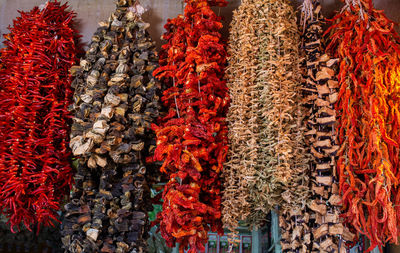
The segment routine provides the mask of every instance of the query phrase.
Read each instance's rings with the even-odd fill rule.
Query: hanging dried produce
[[[340,252],[345,252],[345,240],[352,241],[353,236],[341,223],[340,215],[341,201],[336,173],[336,155],[339,148],[336,142],[336,134],[335,129],[336,117],[336,113],[333,106],[337,101],[338,83],[336,78],[337,74],[337,65],[338,59],[331,59],[324,51],[324,47],[322,39],[322,27],[324,23],[324,18],[321,14],[321,8],[319,0],[304,0],[302,8],[302,28],[304,28],[302,39],[302,47],[305,52],[304,73],[305,81],[303,85],[303,93],[305,97],[305,102],[309,110],[306,117],[308,129],[305,134],[308,140],[308,145],[313,156],[311,176],[311,183],[312,195],[310,196],[311,202],[309,206],[311,216],[312,236],[312,252]]]
[[[73,83],[75,90],[73,110],[75,116],[72,128],[70,145],[74,155],[78,157],[78,171],[75,177],[75,183],[71,197],[71,202],[65,206],[66,211],[62,234],[64,247],[71,252],[145,252],[148,223],[147,213],[152,207],[146,173],[147,167],[145,159],[155,149],[155,137],[151,130],[151,124],[159,115],[159,84],[151,74],[157,66],[158,57],[155,47],[155,43],[151,40],[147,31],[149,24],[143,22],[140,16],[145,9],[132,0],[119,0],[115,10],[107,21],[99,23],[99,27],[93,36],[85,57],[80,61],[80,66],[73,69],[76,77]]]
[[[72,99],[70,68],[77,60],[78,47],[76,42],[78,38],[73,21],[75,13],[65,10],[69,7],[58,2],[48,2],[41,8],[35,7],[31,12],[20,12],[21,16],[15,20],[9,34],[5,35],[5,47],[1,53],[2,68],[0,73],[0,212],[8,218],[12,231],[14,226],[18,227],[23,224],[28,229],[34,224],[49,226],[57,219],[61,201],[69,191],[72,180],[72,169],[70,163],[70,156],[68,132],[70,116],[67,109]]]
[[[224,226],[234,233],[228,237],[230,243],[237,243],[237,233],[236,229],[239,225],[238,222],[246,220],[252,211],[250,195],[255,181],[256,170],[258,165],[259,146],[258,125],[259,89],[257,79],[258,48],[259,44],[256,34],[258,11],[257,4],[263,0],[243,0],[240,6],[233,14],[233,18],[230,29],[230,35],[228,49],[228,67],[226,73],[227,84],[231,99],[229,110],[227,115],[229,147],[227,158],[223,171],[224,187],[222,201],[222,219]]]
[[[163,210],[157,216],[162,236],[166,239],[168,247],[173,247],[176,243],[180,243],[180,250],[190,247],[189,253],[205,251],[204,245],[208,238],[207,234],[208,230],[222,232],[221,213],[220,175],[227,152],[227,129],[225,117],[229,103],[229,97],[224,76],[224,70],[226,62],[226,52],[219,31],[222,27],[221,20],[212,10],[212,6],[223,7],[228,3],[224,0],[185,0],[186,4],[184,14],[168,21],[165,27],[167,31],[162,37],[168,42],[162,48],[160,55],[160,67],[154,72],[155,76],[163,80],[167,88],[163,93],[162,101],[169,110],[167,115],[159,119],[158,124],[153,126],[157,136],[157,146],[154,159],[163,162],[161,170],[169,175],[169,181],[165,186],[162,194],[163,202]]]
[[[255,210],[252,214],[252,220],[264,220],[267,213],[279,203],[283,210],[292,210],[304,206],[308,197],[308,175],[310,157],[306,154],[303,132],[304,128],[303,119],[304,109],[302,105],[301,88],[301,82],[302,78],[299,66],[299,36],[296,21],[295,11],[287,0],[271,1],[261,1],[256,7],[259,11],[258,26],[256,30],[260,49],[258,54],[257,77],[258,87],[261,87],[258,104],[259,130],[259,141],[260,148],[258,158],[259,166],[254,189],[251,196]]]
[[[387,242],[398,243],[400,216],[400,192],[398,187],[399,175],[400,115],[398,110],[400,101],[400,38],[394,30],[394,23],[387,18],[382,11],[375,10],[371,0],[362,0],[358,1],[346,1],[346,5],[343,10],[334,17],[328,31],[330,42],[328,48],[339,60],[338,91],[336,109],[338,126],[337,131],[339,145],[337,167],[339,182],[339,188],[343,203],[343,217],[345,222],[353,231],[366,236],[371,242],[370,250],[377,246],[381,248]]]

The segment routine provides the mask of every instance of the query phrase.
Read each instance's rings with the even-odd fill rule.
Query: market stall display
[[[70,145],[77,160],[78,169],[70,201],[65,207],[66,212],[63,224],[62,238],[65,249],[70,252],[145,252],[149,226],[147,214],[152,208],[146,173],[146,157],[151,155],[155,147],[154,134],[151,130],[151,124],[159,115],[159,97],[160,85],[152,75],[153,70],[157,67],[158,56],[154,44],[146,30],[150,26],[140,18],[145,9],[134,0],[119,0],[116,4],[116,9],[107,21],[99,22],[99,27],[93,36],[85,57],[80,62],[80,66],[73,67],[75,78],[73,85],[75,92],[72,110],[74,114]]]
[[[79,36],[77,31],[74,27],[74,13],[67,10],[68,4],[62,5],[58,2],[48,2],[40,8],[36,7],[28,12],[20,12],[20,17],[14,20],[9,34],[5,35],[5,47],[1,51],[0,88],[0,213],[8,219],[12,231],[19,230],[20,225],[30,229],[34,225],[51,226],[57,221],[61,203],[69,192],[72,182],[72,168],[70,163],[69,134],[70,115],[67,109],[72,101],[71,78],[69,71],[70,67],[76,63],[79,50],[77,41]]]

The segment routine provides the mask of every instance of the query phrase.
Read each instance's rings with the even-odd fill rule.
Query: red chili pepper
[[[397,111],[400,105],[400,38],[394,30],[394,23],[385,16],[382,11],[375,10],[371,0],[361,0],[359,4],[350,4],[333,18],[331,27],[327,30],[330,40],[329,48],[340,60],[339,85],[340,90],[336,109],[338,116],[338,137],[341,147],[337,165],[342,196],[344,205],[343,216],[348,226],[369,238],[372,244],[368,252],[377,246],[381,249],[386,242],[397,243],[400,233],[399,200],[398,196],[400,176],[399,172],[400,116]]]
[[[77,32],[74,28],[73,20],[75,13],[67,11],[68,5],[57,2],[48,2],[41,11],[37,6],[31,12],[20,12],[21,16],[15,20],[9,34],[5,36],[6,40],[6,47],[1,51],[0,90],[0,212],[7,217],[13,231],[23,223],[29,230],[33,224],[49,226],[58,218],[57,212],[60,208],[60,203],[69,192],[72,181],[72,169],[70,163],[70,151],[68,147],[69,137],[69,126],[70,116],[67,108],[72,101],[71,78],[69,72],[70,67],[77,62]]]

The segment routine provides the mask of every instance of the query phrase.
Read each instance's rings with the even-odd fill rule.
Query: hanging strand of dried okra
[[[322,26],[325,18],[321,15],[321,8],[319,0],[305,0],[303,4],[302,21],[301,28],[304,29],[302,39],[302,47],[305,53],[304,75],[305,79],[303,87],[303,93],[305,97],[306,104],[309,109],[307,116],[307,122],[308,130],[305,135],[307,136],[309,148],[314,158],[312,162],[311,184],[312,194],[310,197],[312,201],[309,206],[311,215],[312,237],[312,252],[340,252],[345,252],[345,241],[352,241],[353,237],[349,231],[343,227],[340,218],[341,199],[339,195],[338,183],[336,175],[336,155],[339,148],[336,142],[336,133],[335,129],[336,117],[336,113],[332,105],[337,101],[338,83],[336,77],[337,63],[339,59],[332,59],[325,53],[322,38]]]
[[[66,211],[62,234],[64,247],[71,252],[146,252],[146,241],[148,225],[147,212],[152,209],[149,190],[146,180],[146,166],[145,159],[154,145],[154,134],[150,131],[151,124],[159,115],[159,85],[152,75],[153,70],[157,67],[158,56],[155,50],[155,43],[151,40],[147,31],[149,24],[143,22],[140,16],[145,10],[133,0],[119,0],[115,10],[107,21],[99,23],[99,27],[93,37],[85,56],[80,63],[80,68],[74,69],[76,77],[73,84],[75,89],[73,112],[75,113],[71,136],[71,146],[73,153],[78,159],[78,171],[75,177],[75,183],[71,197],[71,202],[65,206]]]
[[[230,243],[236,243],[234,234],[238,234],[235,230],[238,226],[238,221],[245,221],[252,211],[250,204],[250,196],[258,162],[257,158],[259,149],[258,128],[258,107],[259,91],[256,86],[257,73],[256,72],[258,47],[259,45],[256,35],[257,9],[255,3],[262,0],[243,0],[239,8],[234,12],[230,30],[230,36],[228,48],[228,66],[226,75],[231,101],[229,111],[227,116],[228,128],[229,147],[227,161],[223,169],[224,188],[222,202],[222,220],[226,228],[233,232],[229,238]]]
[[[381,248],[387,242],[398,243],[400,219],[399,163],[400,127],[400,115],[399,111],[400,95],[400,38],[394,29],[394,23],[385,16],[383,12],[375,9],[371,0],[348,1],[344,9],[333,18],[331,25],[327,32],[330,42],[328,48],[333,55],[339,58],[339,64],[340,68],[338,78],[339,85],[338,101],[335,107],[337,115],[338,126],[337,131],[340,148],[338,152],[337,170],[339,181],[339,191],[342,196],[344,221],[353,231],[366,236],[371,242],[370,250],[377,246]]]
[[[254,195],[256,205],[264,204],[259,212],[254,213],[257,220],[279,202],[281,210],[279,219],[282,236],[281,244],[283,252],[306,252],[310,243],[310,231],[308,226],[309,216],[305,209],[307,204],[309,193],[309,181],[308,177],[310,157],[306,152],[304,134],[305,130],[304,117],[304,110],[301,93],[301,79],[299,45],[300,39],[296,19],[295,11],[288,1],[279,0],[277,1],[264,1],[264,7],[259,9],[264,12],[264,18],[267,22],[262,23],[258,30],[260,43],[259,77],[264,83],[260,101],[262,116],[261,139],[262,151],[261,162],[267,168],[258,175],[257,188]]]
[[[35,223],[39,229],[41,225],[50,226],[58,219],[60,204],[71,189],[73,172],[70,162],[71,154],[68,146],[70,117],[68,106],[72,101],[71,76],[69,72],[70,67],[77,62],[80,51],[78,43],[78,33],[74,27],[74,13],[67,10],[68,4],[62,5],[58,2],[48,2],[42,8],[36,7],[29,12],[20,12],[21,16],[14,21],[9,34],[5,35],[5,46],[1,53],[0,90],[0,213],[7,218],[12,230],[24,226],[30,230]]]

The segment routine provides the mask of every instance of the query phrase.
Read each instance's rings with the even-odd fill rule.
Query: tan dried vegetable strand
[[[300,91],[301,76],[299,66],[299,52],[298,48],[299,38],[294,10],[287,1],[270,1],[259,1],[256,7],[258,11],[258,19],[257,36],[260,43],[260,48],[258,56],[257,79],[261,88],[259,101],[260,139],[259,160],[255,188],[252,193],[252,202],[255,210],[250,217],[251,224],[257,224],[265,218],[267,213],[276,205],[280,204],[284,210],[299,208],[306,203],[308,191],[308,180],[307,176],[309,159],[303,147],[304,143],[302,135],[302,121],[301,117],[302,111]]]
[[[254,15],[256,11],[253,0],[244,0],[241,6],[234,13],[231,28],[230,41],[228,51],[229,55],[227,73],[228,87],[230,91],[231,100],[231,104],[227,118],[229,126],[229,131],[228,136],[230,143],[230,148],[228,154],[228,161],[225,165],[223,174],[224,182],[223,205],[222,214],[224,226],[231,230],[234,234],[230,236],[231,243],[234,243],[236,231],[235,230],[238,226],[238,221],[245,220],[251,211],[249,201],[250,185],[254,183],[255,167],[257,163],[258,137],[257,139],[258,127],[257,117],[258,105],[258,93],[255,82],[256,76],[255,68],[257,59],[256,55],[258,44],[255,36]]]

